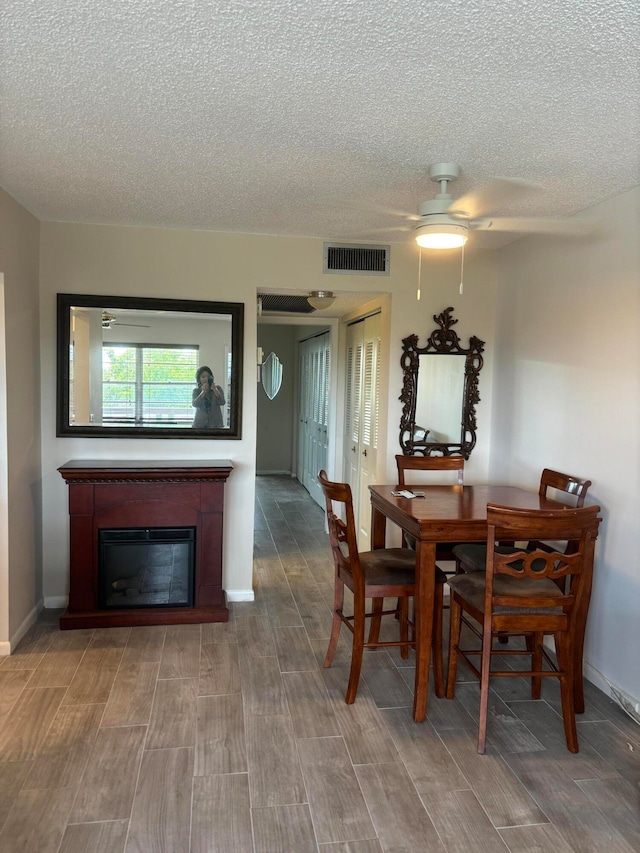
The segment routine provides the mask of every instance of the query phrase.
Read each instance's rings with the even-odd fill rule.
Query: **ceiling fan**
[[[415,239],[419,246],[431,249],[446,249],[464,246],[471,231],[483,231],[572,235],[581,235],[592,229],[593,223],[583,219],[504,217],[493,216],[493,211],[513,200],[528,195],[541,187],[529,182],[507,178],[496,178],[476,190],[471,191],[456,199],[448,191],[448,185],[460,175],[460,167],[454,163],[438,163],[430,166],[430,179],[440,184],[440,191],[434,198],[419,203],[417,214],[405,214],[408,220],[416,223],[389,230],[402,230],[413,231]]]
[[[126,326],[142,328],[149,328],[149,324],[134,324],[121,322],[117,316],[103,310],[101,320],[103,330],[104,329],[111,329],[116,322],[120,326]]]

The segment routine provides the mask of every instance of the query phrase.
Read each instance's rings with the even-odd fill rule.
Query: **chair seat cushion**
[[[380,585],[400,584],[405,585],[413,585],[415,581],[415,553],[409,549],[401,548],[393,548],[389,549],[379,549],[360,553],[360,562],[365,579],[365,584]],[[436,583],[443,583],[447,576],[436,566]]]
[[[483,543],[466,543],[457,545],[453,549],[453,553],[456,559],[460,561],[462,567],[465,572],[484,572],[486,568],[487,546]],[[496,546],[496,552],[502,554],[507,554],[516,553],[522,550],[511,546]]]
[[[531,614],[535,613],[548,614],[562,614],[562,608],[558,606],[553,606],[553,599],[562,598],[563,594],[555,583],[548,578],[518,578],[507,575],[500,574],[494,576],[494,594],[525,597],[533,595],[549,599],[549,607],[543,607],[537,608],[494,605],[493,612],[498,613]],[[478,571],[456,575],[447,579],[448,585],[465,601],[477,609],[484,610],[486,573]]]

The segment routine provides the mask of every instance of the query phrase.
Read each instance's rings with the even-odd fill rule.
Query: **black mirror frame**
[[[163,299],[143,297],[124,297],[57,293],[57,342],[56,437],[98,438],[131,438],[241,439],[242,403],[242,382],[244,303],[191,300]],[[231,386],[233,390],[230,406],[230,422],[228,428],[195,429],[191,427],[140,427],[71,426],[69,422],[69,359],[70,319],[72,306],[107,309],[111,308],[231,315]]]
[[[477,427],[475,405],[480,401],[479,390],[479,374],[483,364],[484,341],[474,336],[470,338],[468,348],[461,346],[460,338],[452,328],[458,321],[451,316],[454,308],[448,307],[441,314],[432,316],[438,327],[431,334],[425,347],[418,347],[418,335],[412,335],[402,340],[403,353],[400,361],[403,372],[403,388],[399,399],[403,403],[399,439],[403,455],[445,456],[462,455],[467,461],[476,442],[476,431]],[[464,381],[461,417],[461,439],[459,443],[431,443],[426,440],[428,433],[415,423],[419,364],[419,356],[426,354],[456,354],[465,357]]]

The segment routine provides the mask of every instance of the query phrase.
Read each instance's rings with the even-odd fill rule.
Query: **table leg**
[[[371,539],[371,549],[374,550],[384,548],[386,540],[386,516],[373,506],[372,505],[371,524],[371,529],[370,533]]]
[[[414,610],[414,619],[416,627],[416,660],[413,717],[416,722],[423,722],[426,715],[431,647],[435,585],[435,542],[416,542],[416,582]]]

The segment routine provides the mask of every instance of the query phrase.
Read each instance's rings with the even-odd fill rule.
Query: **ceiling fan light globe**
[[[423,248],[434,249],[445,249],[460,248],[466,244],[468,236],[468,228],[464,225],[432,223],[420,226],[416,229],[415,234],[416,243]]]

